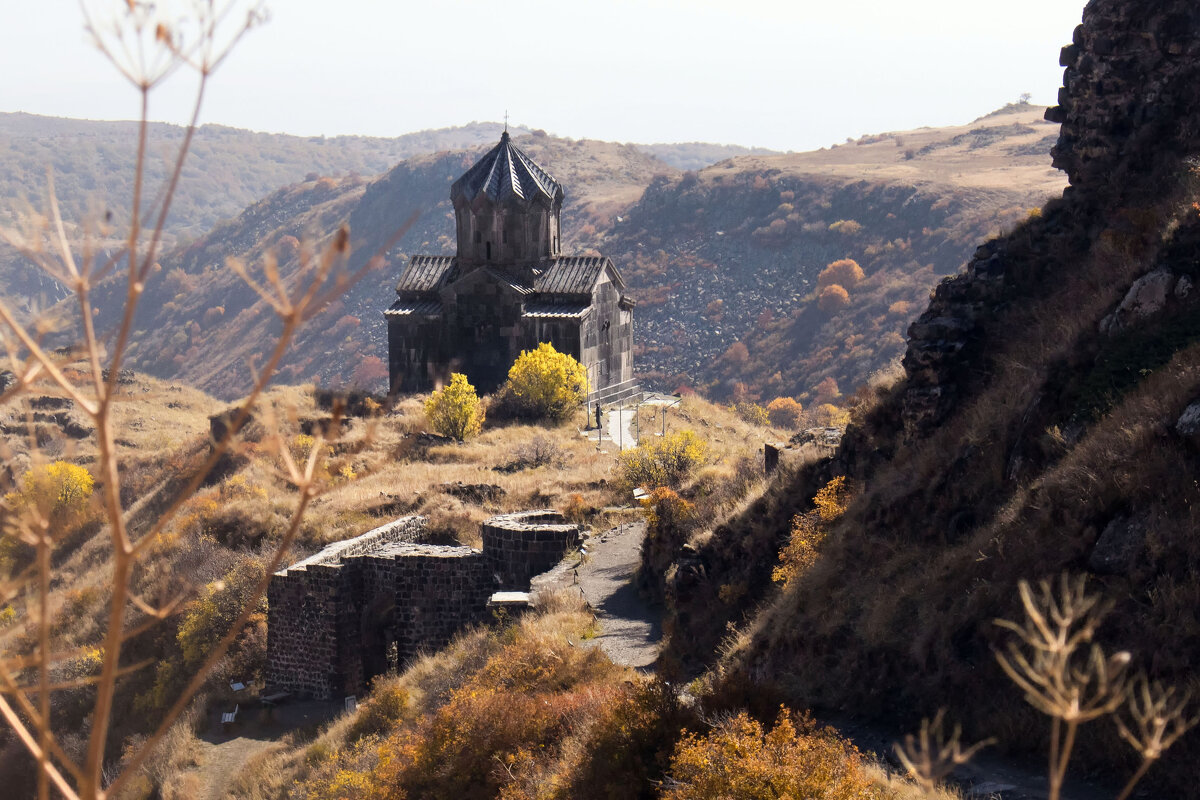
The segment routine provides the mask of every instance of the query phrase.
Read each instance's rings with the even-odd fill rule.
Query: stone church
[[[499,142],[451,186],[450,197],[456,214],[457,256],[418,255],[411,257],[397,284],[397,299],[387,311],[390,381],[394,392],[409,393],[433,389],[449,382],[450,372],[463,372],[481,393],[493,391],[506,379],[509,368],[521,352],[546,342],[576,358],[587,368],[591,390],[613,398],[633,383],[633,300],[627,296],[625,284],[611,260],[601,256],[563,256],[560,247],[560,212],[564,196],[563,187],[516,145],[505,130]]]

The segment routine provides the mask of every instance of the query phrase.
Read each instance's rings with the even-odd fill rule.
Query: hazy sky
[[[991,4],[973,0],[617,0],[422,0],[275,0],[268,5],[272,19],[247,37],[213,80],[202,121],[266,131],[310,135],[360,134],[386,136],[480,120],[500,120],[507,108],[513,122],[569,137],[641,142],[708,141],[805,151],[866,133],[967,122],[1029,92],[1035,102],[1052,104],[1062,80],[1057,54],[1079,20],[1084,0],[1013,0]],[[0,0],[0,110],[99,119],[135,118],[137,98],[87,41],[76,0]],[[189,80],[179,76],[161,88],[150,111],[155,119],[182,123]]]

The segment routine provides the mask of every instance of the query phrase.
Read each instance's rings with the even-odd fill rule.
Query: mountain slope
[[[1058,127],[1041,119],[1043,108],[1017,105],[964,126],[865,137],[856,143],[810,153],[739,157],[677,179],[654,183],[622,222],[606,233],[599,245],[621,265],[639,297],[640,342],[647,349],[639,367],[668,386],[694,384],[719,397],[733,394],[739,383],[766,400],[778,394],[810,398],[819,382],[830,377],[848,392],[901,356],[905,325],[938,279],[959,269],[979,239],[1012,226],[1063,188],[1064,178],[1049,165],[1049,149]],[[850,289],[848,305],[833,310],[818,307],[817,276],[833,260],[853,258],[865,271],[865,281]]]
[[[568,188],[563,227],[567,251],[602,252],[615,258],[638,297],[638,370],[652,386],[697,385],[720,397],[746,389],[766,400],[775,395],[810,396],[825,377],[849,391],[901,355],[903,324],[938,277],[956,271],[978,238],[1024,217],[1063,181],[1046,166],[1045,141],[1054,126],[1037,120],[1039,110],[1021,106],[964,127],[891,134],[817,153],[742,157],[694,173],[680,173],[628,145],[556,139],[537,132],[518,141]],[[276,193],[186,249],[162,259],[172,285],[159,289],[154,314],[138,323],[148,347],[139,352],[136,367],[161,376],[177,376],[224,395],[237,394],[248,372],[226,368],[228,357],[244,363],[269,318],[221,267],[230,255],[253,261],[282,242],[286,274],[296,269],[299,240],[324,241],[341,222],[349,221],[355,253],[348,266],[355,269],[379,251],[412,212],[421,212],[413,229],[391,246],[382,269],[351,290],[307,332],[285,366],[284,379],[383,386],[386,346],[381,316],[408,253],[452,253],[453,216],[447,197],[449,184],[473,162],[481,148],[409,159],[369,185],[358,179],[308,181]],[[833,313],[817,308],[816,275],[830,262],[847,256],[861,263],[867,279],[852,291],[850,305]],[[897,142],[918,148],[910,159]],[[166,346],[158,331],[171,330]]]
[[[1064,124],[1053,154],[1072,186],[1038,216],[980,248],[964,273],[940,284],[927,310],[910,328],[903,381],[863,402],[836,456],[782,478],[763,499],[681,557],[668,591],[674,605],[672,652],[683,663],[713,663],[722,622],[746,623],[722,667],[726,690],[767,689],[787,700],[887,717],[907,727],[942,706],[967,724],[969,737],[1000,735],[1006,748],[1046,750],[1047,719],[1023,704],[992,655],[1007,639],[995,618],[1022,619],[1017,583],[1081,574],[1115,607],[1097,635],[1107,653],[1126,650],[1150,678],[1193,690],[1200,628],[1197,472],[1200,468],[1200,298],[1194,290],[1200,261],[1200,221],[1193,159],[1200,150],[1200,59],[1190,33],[1200,21],[1191,3],[1092,0],[1063,60],[1068,67],[1063,105],[1047,113]],[[796,513],[807,511],[816,492],[837,475],[849,479],[854,496],[809,568],[784,591],[771,589],[770,572]],[[1108,724],[1082,727],[1078,746],[1087,768],[1129,773],[1138,760]],[[1167,788],[1153,796],[1192,796],[1199,743],[1187,737],[1150,772]],[[730,584],[747,588],[737,602],[722,602]]]

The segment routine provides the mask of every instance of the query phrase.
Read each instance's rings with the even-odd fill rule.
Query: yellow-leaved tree
[[[450,384],[442,389],[431,394],[425,403],[424,410],[431,426],[440,434],[461,441],[480,433],[485,415],[483,404],[477,395],[474,386],[469,383],[466,374],[452,373]]]
[[[587,370],[571,355],[558,352],[550,343],[540,343],[535,350],[523,351],[510,369],[505,389],[518,415],[532,418],[562,420],[584,401],[588,389]]]

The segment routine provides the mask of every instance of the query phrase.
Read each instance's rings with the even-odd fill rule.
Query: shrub
[[[813,497],[815,510],[796,516],[793,520],[789,541],[779,553],[780,564],[773,570],[772,580],[783,583],[785,587],[815,564],[819,547],[826,537],[829,524],[843,515],[848,504],[849,494],[844,477],[840,476],[833,479]]]
[[[733,407],[734,412],[744,421],[748,423],[765,427],[770,424],[767,410],[756,403],[744,401],[736,403]]]
[[[661,439],[650,441],[636,448],[622,452],[618,460],[619,481],[627,491],[637,487],[656,488],[662,486],[677,486],[697,468],[708,460],[709,451],[706,443],[689,430],[669,434]]]
[[[850,412],[835,405],[827,403],[818,406],[814,414],[814,417],[817,424],[824,427],[832,427],[843,428],[849,423],[850,417]]]
[[[829,231],[839,233],[844,235],[851,236],[855,235],[861,232],[862,228],[861,224],[854,220],[839,220],[829,224]]]
[[[346,735],[347,742],[354,742],[368,735],[388,734],[410,711],[410,694],[401,686],[393,684],[386,686],[376,686],[368,699],[358,711]]]
[[[438,433],[461,441],[479,433],[485,416],[483,405],[466,376],[459,373],[452,373],[450,384],[442,389],[433,393],[425,402],[424,410],[431,426]]]
[[[828,314],[836,313],[849,305],[849,295],[845,288],[837,284],[832,284],[823,289],[818,296],[818,306],[821,311]]]
[[[794,429],[799,427],[803,419],[803,409],[800,403],[790,397],[777,397],[767,405],[766,410],[770,424],[780,428]]]
[[[56,461],[49,464],[36,466],[22,475],[19,491],[6,496],[5,501],[12,509],[31,509],[49,521],[52,529],[59,528],[79,519],[86,509],[94,488],[94,478],[85,468],[63,461]]]
[[[857,262],[852,259],[847,258],[831,262],[825,269],[820,272],[817,283],[818,289],[823,289],[832,285],[839,285],[847,290],[851,290],[864,280],[865,274]]]
[[[795,717],[785,708],[774,727],[768,732],[744,712],[720,722],[705,737],[687,733],[678,745],[671,761],[669,786],[662,796],[666,800],[716,800],[733,797],[746,798],[786,797],[813,800],[864,800],[883,796],[864,773],[862,757],[854,746],[839,738],[831,728],[820,729],[808,714]]]
[[[535,350],[523,351],[509,370],[506,388],[519,415],[532,418],[562,420],[585,400],[587,389],[587,374],[585,368],[569,354],[558,352],[550,343],[540,343]]]

